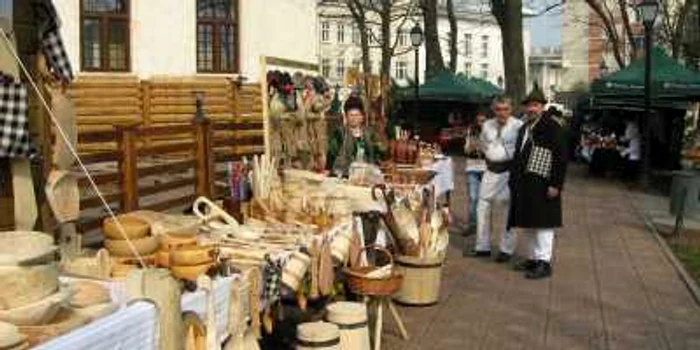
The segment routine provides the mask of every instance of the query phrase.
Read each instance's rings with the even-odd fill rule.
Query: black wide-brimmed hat
[[[536,82],[533,86],[532,90],[530,92],[522,102],[522,104],[527,104],[533,102],[538,102],[544,104],[548,102],[544,95],[544,94],[537,83]]]

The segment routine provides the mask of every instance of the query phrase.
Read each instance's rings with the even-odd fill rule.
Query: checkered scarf
[[[74,78],[71,65],[61,38],[59,29],[60,27],[60,21],[54,6],[51,1],[41,0],[33,0],[33,5],[38,27],[41,33],[40,38],[42,51],[55,77],[62,82],[71,82]]]
[[[0,157],[19,158],[33,158],[37,153],[31,142],[30,137],[28,123],[28,117],[27,88],[23,84],[10,82],[0,83]]]
[[[263,269],[264,286],[263,287],[263,299],[267,301],[267,305],[271,306],[280,299],[281,283],[281,267],[279,263],[272,260],[268,255],[266,258],[266,263]]]

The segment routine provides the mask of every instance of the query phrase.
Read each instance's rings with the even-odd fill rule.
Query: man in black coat
[[[523,229],[523,237],[529,241],[530,256],[528,260],[516,265],[516,269],[525,270],[527,279],[538,279],[550,277],[552,270],[552,253],[554,242],[554,230],[562,226],[562,212],[561,193],[564,184],[566,169],[565,133],[560,119],[550,113],[542,113],[547,100],[536,85],[525,100],[526,108],[525,123],[519,132],[510,181],[511,191],[511,205],[509,219],[510,227]]]

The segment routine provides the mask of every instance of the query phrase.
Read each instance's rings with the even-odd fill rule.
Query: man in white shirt
[[[482,179],[477,208],[477,236],[476,245],[472,253],[473,256],[484,257],[491,255],[490,229],[491,225],[492,208],[494,204],[501,204],[503,208],[508,208],[510,199],[509,183],[509,173],[515,150],[519,130],[523,123],[512,116],[512,101],[506,97],[497,97],[492,103],[491,109],[496,117],[484,123],[480,139],[482,150],[485,156],[487,168]],[[497,263],[509,261],[515,249],[515,236],[507,227],[507,216],[503,216],[496,226],[502,232],[500,244],[500,251],[496,259]]]
[[[625,172],[624,176],[626,180],[634,180],[640,167],[641,157],[641,138],[639,128],[636,122],[632,121],[627,121],[624,135],[622,139],[623,142],[627,142],[627,147],[622,148],[620,152],[621,156],[625,159]]]

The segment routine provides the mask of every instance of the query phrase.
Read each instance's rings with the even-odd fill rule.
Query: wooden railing
[[[116,213],[137,209],[168,210],[188,205],[198,194],[216,198],[222,194],[221,183],[226,183],[224,163],[264,152],[264,128],[262,120],[262,98],[259,84],[238,84],[226,78],[199,77],[139,79],[135,77],[90,76],[79,78],[69,92],[75,104],[78,127],[78,150],[109,205]],[[88,185],[87,178],[79,179],[81,191],[81,230],[86,232],[98,227],[106,213],[100,200]],[[195,123],[195,91],[204,92],[202,109],[207,119]]]
[[[127,212],[140,209],[163,211],[188,205],[198,196],[217,198],[223,196],[223,188],[215,184],[225,182],[226,170],[222,165],[230,161],[240,160],[242,155],[233,151],[238,145],[263,144],[262,136],[216,137],[216,135],[224,131],[237,133],[260,128],[260,124],[231,122],[223,123],[212,123],[207,117],[187,124],[145,127],[139,124],[116,125],[113,132],[95,131],[81,134],[82,141],[104,142],[106,140],[116,140],[117,151],[103,151],[88,154],[82,157],[89,168],[96,165],[107,166],[106,170],[98,168],[94,170],[93,178],[113,210],[117,212]],[[81,201],[81,209],[87,214],[81,216],[81,229],[86,232],[98,227],[104,215],[101,199],[94,194],[84,195]],[[141,141],[150,137],[163,137],[174,134],[188,134],[192,137],[176,143],[145,143]],[[89,188],[87,179],[83,178],[79,181],[83,189]],[[147,178],[155,178],[154,181],[143,183]]]

